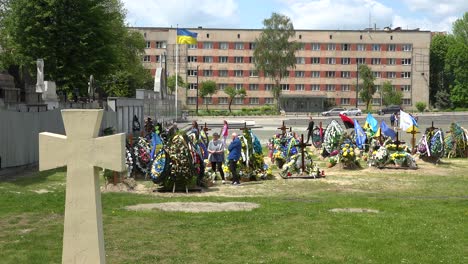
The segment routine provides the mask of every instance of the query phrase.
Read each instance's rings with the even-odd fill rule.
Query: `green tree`
[[[466,45],[468,45],[468,12],[465,12],[462,18],[458,19],[453,23],[453,27],[452,30],[453,34],[458,41],[460,41]]]
[[[373,75],[370,68],[366,65],[360,65],[359,68],[359,79],[363,81],[362,82],[359,86],[360,92],[359,94],[361,99],[366,103],[366,110],[369,111],[370,109],[370,103],[376,91],[374,84],[375,77]]]
[[[169,90],[169,94],[170,92],[171,94],[175,91],[176,83],[176,77],[175,75],[171,75],[171,76],[167,78],[167,86]],[[185,88],[186,86],[185,82],[184,82],[182,77],[179,74],[177,77],[178,83],[178,87],[182,87]]]
[[[453,107],[452,103],[450,99],[450,95],[447,90],[440,90],[436,93],[435,98],[435,104],[436,108],[441,109],[447,109]]]
[[[445,61],[449,43],[447,35],[436,35],[431,39],[430,54],[430,67],[429,98],[432,105],[434,105],[437,103],[436,98],[436,94],[440,91],[445,90],[446,92],[449,88],[446,71],[445,70]]]
[[[387,106],[390,105],[401,105],[403,96],[403,93],[394,89],[392,83],[389,81],[385,81],[382,86],[382,91],[381,96],[383,105]]]
[[[238,90],[231,86],[227,86],[224,90],[224,91],[229,98],[229,104],[228,109],[229,107],[229,113],[231,113],[231,106],[234,99],[237,95],[240,98],[244,98],[246,95],[246,90],[243,88],[242,88]]]
[[[217,91],[217,83],[211,80],[206,80],[208,81],[203,81],[201,84],[199,92],[199,96],[202,98],[206,98],[206,97],[214,95]],[[206,110],[208,110],[208,104],[207,100],[205,100],[206,102]]]
[[[416,105],[416,107],[419,112],[423,112],[426,108],[426,103],[422,102],[417,102]]]
[[[263,22],[264,27],[262,32],[255,42],[254,58],[255,66],[258,71],[263,71],[265,75],[274,80],[275,84],[272,90],[272,95],[277,104],[277,110],[279,110],[281,91],[280,83],[283,78],[288,76],[288,69],[295,68],[296,61],[295,52],[299,49],[300,45],[295,41],[290,41],[295,35],[293,24],[288,17],[274,12],[269,19],[265,19]]]

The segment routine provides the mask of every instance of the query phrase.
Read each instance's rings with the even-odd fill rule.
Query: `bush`
[[[426,108],[426,103],[422,102],[417,102],[416,105],[417,110],[420,112],[424,112],[424,111]]]

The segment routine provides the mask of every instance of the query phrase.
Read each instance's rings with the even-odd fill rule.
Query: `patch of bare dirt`
[[[204,202],[170,202],[168,203],[142,204],[135,205],[126,207],[127,210],[134,210],[138,211],[143,210],[159,210],[173,212],[189,212],[193,213],[208,212],[239,211],[250,211],[254,209],[259,207],[260,205],[255,203],[239,202],[226,202],[222,203]]]
[[[377,210],[365,208],[336,208],[328,210],[331,212],[337,212],[354,213],[379,213],[379,211]]]

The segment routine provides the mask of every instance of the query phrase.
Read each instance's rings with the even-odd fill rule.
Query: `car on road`
[[[363,113],[362,112],[360,109],[356,108],[351,108],[341,112],[341,114],[348,116],[359,116]]]
[[[342,112],[346,110],[345,108],[333,108],[327,111],[322,112],[322,116],[337,116]]]
[[[378,111],[379,115],[383,115],[385,114],[398,112],[403,109],[400,107],[402,106],[396,105],[390,105]]]

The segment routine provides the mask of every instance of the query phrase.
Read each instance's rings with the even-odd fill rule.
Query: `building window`
[[[271,91],[273,88],[273,84],[265,84],[265,91]]]
[[[206,38],[210,38],[210,34],[208,32],[206,35]]]
[[[326,84],[326,91],[335,91],[336,89],[334,84]]]
[[[366,45],[364,44],[357,44],[357,51],[365,51],[366,49]]]
[[[203,58],[203,62],[206,63],[212,63],[213,61],[213,57],[211,56],[204,56]]]
[[[146,46],[144,47],[149,48],[151,47],[151,42],[150,41],[146,41]]]
[[[376,92],[379,92],[381,87],[380,85],[374,85],[374,88]]]
[[[256,43],[251,43],[253,42],[249,43],[249,49],[254,50],[256,47]]]
[[[372,51],[381,51],[381,45],[379,44],[372,44]]]
[[[402,85],[401,87],[401,91],[406,92],[410,92],[411,90],[411,85]]]
[[[219,70],[218,73],[219,73],[219,77],[228,77],[228,70]]]
[[[245,58],[237,56],[235,58],[234,56],[235,63],[242,63],[245,61],[243,59]]]
[[[255,58],[251,56],[249,58],[249,63],[255,63]]]
[[[258,77],[258,71],[256,70],[250,70],[249,75],[251,77]]]
[[[351,45],[349,44],[342,44],[341,47],[343,51],[347,51],[351,50]]]
[[[402,98],[403,105],[411,105],[411,99],[404,98],[403,100]]]
[[[371,103],[373,104],[371,105],[377,106],[375,105],[380,105],[381,103],[381,98],[373,98]]]
[[[156,44],[156,48],[161,49],[166,48],[166,41],[157,41]]]
[[[351,60],[350,58],[341,58],[341,64],[345,65],[350,64]]]
[[[203,70],[203,76],[213,76],[213,70],[207,69],[208,70]]]
[[[345,84],[341,85],[341,91],[346,92],[346,91],[350,91],[350,85],[348,84]]]
[[[372,58],[371,60],[371,64],[376,65],[382,64],[381,63],[381,59],[379,58]]]
[[[401,74],[401,78],[410,78],[411,76],[411,72],[402,72]]]
[[[228,57],[226,56],[220,56],[219,59],[219,63],[228,63]]]
[[[387,58],[387,65],[395,65],[396,63],[396,59],[394,58]]]
[[[228,98],[226,97],[218,97],[218,104],[221,105],[227,105],[228,103]]]
[[[394,44],[388,44],[387,47],[387,51],[393,52],[396,51],[396,45]]]
[[[203,45],[203,49],[213,49],[213,43],[211,42],[204,42]]]
[[[274,102],[274,98],[265,98],[265,104],[273,104]]]
[[[149,55],[145,55],[144,57],[143,55],[143,62],[150,62],[150,56]]]
[[[197,62],[197,58],[199,57],[196,56],[188,56],[187,59],[188,62]]]
[[[298,91],[304,91],[305,89],[305,88],[304,84],[296,84],[295,86],[295,90]]]
[[[357,64],[366,64],[366,62],[365,58],[356,58]]]
[[[230,47],[229,46],[227,42],[220,42],[219,45],[219,49],[226,50]]]
[[[237,77],[243,77],[243,70],[234,70],[234,76]]]
[[[187,71],[187,75],[190,76],[197,76],[197,70],[194,70],[190,69],[188,70]]]
[[[311,73],[311,77],[314,78],[320,78],[320,72],[318,71],[312,71]]]
[[[350,72],[348,71],[342,71],[341,74],[341,78],[350,78]]]
[[[253,97],[249,98],[249,104],[252,105],[258,105],[259,103],[259,98],[257,97]]]
[[[377,72],[373,71],[372,74],[374,78],[381,78],[381,72]]]
[[[244,99],[242,98],[234,98],[233,103],[236,105],[243,105],[244,103]]]
[[[244,48],[244,44],[242,43],[236,42],[234,46],[235,49],[238,50],[243,50]]]
[[[203,104],[212,104],[212,97],[203,97]]]
[[[257,84],[249,84],[249,90],[254,91],[260,90],[259,89],[259,85]]]
[[[289,91],[290,89],[289,88],[289,84],[281,84],[280,86],[282,91]]]
[[[299,48],[297,49],[300,50],[305,50],[305,46],[304,43],[298,43]]]
[[[336,58],[332,57],[333,58],[326,58],[326,63],[329,64],[336,64]]]
[[[358,98],[358,105],[365,105],[365,102],[360,98]]]
[[[321,50],[320,49],[320,43],[312,43],[312,50],[317,51]]]
[[[327,44],[327,50],[336,50],[336,45],[334,43],[331,43]]]
[[[301,78],[305,77],[305,72],[303,71],[295,71],[295,77],[297,78]]]
[[[413,59],[409,58],[405,58],[403,59],[402,60],[402,65],[411,65],[411,60]]]
[[[189,90],[197,90],[197,83],[189,83]]]
[[[218,88],[219,90],[223,90],[229,85],[225,83],[221,83],[219,85],[218,83]]]
[[[305,58],[303,57],[296,57],[296,64],[305,64]]]
[[[243,89],[243,84],[237,83],[236,85],[235,83],[235,88],[236,90],[240,90]]]
[[[190,44],[189,46],[188,44],[188,49],[197,49],[197,47],[198,49],[197,44]]]
[[[312,57],[311,59],[311,63],[314,64],[320,64],[320,58],[318,57]]]
[[[340,102],[342,106],[343,105],[350,105],[350,98],[341,98]]]
[[[396,72],[387,72],[387,78],[392,78],[390,79],[396,78]]]
[[[311,86],[311,90],[314,91],[320,91],[320,85],[318,84],[312,84]]]
[[[187,97],[187,104],[190,105],[195,105],[197,102],[197,97]]]
[[[326,71],[326,77],[329,78],[335,77],[335,71]]]
[[[402,51],[411,51],[412,49],[412,44],[403,44],[402,47]]]

